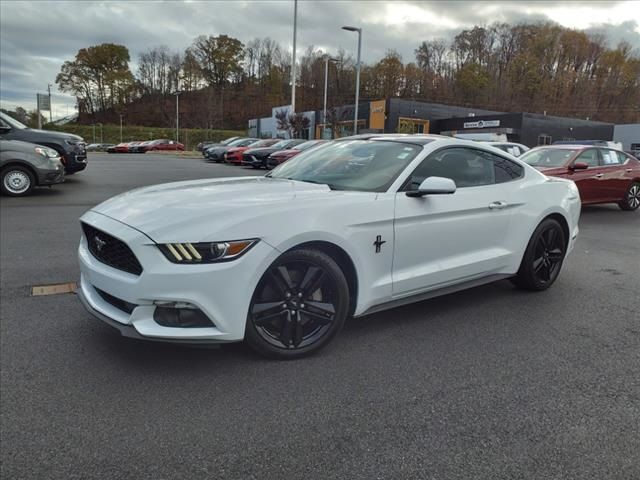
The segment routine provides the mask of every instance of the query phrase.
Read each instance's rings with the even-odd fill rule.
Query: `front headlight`
[[[37,146],[39,147],[35,147],[35,152],[47,158],[54,158],[59,156],[58,152],[55,150],[51,148],[47,147],[43,147]]]
[[[235,259],[241,256],[251,249],[258,241],[258,239],[250,239],[246,240],[241,240],[222,242],[180,243],[175,243],[159,244],[158,246],[167,259],[173,263],[188,264],[193,264],[212,263],[230,261]]]
[[[66,138],[65,143],[72,146],[77,146],[84,147],[85,145],[85,143],[83,139],[82,138],[77,140],[75,139],[67,139]]]

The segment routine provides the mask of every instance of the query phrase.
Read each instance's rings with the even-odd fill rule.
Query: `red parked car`
[[[640,206],[640,161],[634,157],[621,151],[603,147],[597,147],[581,145],[555,145],[537,147],[523,154],[520,159],[541,171],[546,175],[559,177],[574,180],[579,190],[583,204],[610,203],[617,203],[621,209],[630,211],[635,210]]]
[[[267,168],[274,168],[284,162],[303,151],[311,148],[328,142],[328,140],[310,140],[300,144],[290,149],[277,151],[269,155],[267,162]]]
[[[240,146],[231,148],[226,151],[224,158],[227,163],[241,165],[244,151],[250,148],[267,147],[272,145],[280,141],[282,139],[265,139],[254,142],[247,146]]]
[[[172,140],[164,139],[159,139],[153,141],[145,147],[145,152],[156,151],[184,151],[185,147],[183,144]]]
[[[142,142],[124,142],[108,148],[107,151],[109,153],[129,153],[129,149],[134,146]]]

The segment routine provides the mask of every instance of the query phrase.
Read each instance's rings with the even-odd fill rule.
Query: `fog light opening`
[[[176,328],[198,328],[215,327],[215,324],[196,306],[186,302],[162,302],[158,301],[153,303],[157,305],[153,316],[155,322],[162,326]]]

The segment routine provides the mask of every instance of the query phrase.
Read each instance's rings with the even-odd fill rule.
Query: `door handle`
[[[604,176],[604,174],[603,173],[599,173],[595,175],[594,174],[594,178],[600,178]]]
[[[488,208],[492,210],[497,209],[503,209],[507,207],[508,205],[508,203],[504,201],[496,201],[489,204]]]
[[[626,169],[627,174],[628,173],[631,173],[632,171],[632,169],[630,168],[628,169]]]

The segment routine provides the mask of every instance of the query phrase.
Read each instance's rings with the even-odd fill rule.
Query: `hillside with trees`
[[[512,25],[500,24],[463,30],[450,41],[442,39],[426,40],[415,47],[414,58],[404,59],[393,49],[377,62],[363,65],[361,77],[361,101],[395,97],[505,111],[525,111],[621,123],[640,122],[640,58],[626,42],[610,49],[605,37],[568,29],[549,23]],[[190,128],[246,128],[247,119],[270,115],[272,107],[290,103],[291,53],[270,38],[257,38],[246,43],[226,35],[198,36],[185,51],[172,51],[168,46],[153,46],[138,56],[135,73],[130,70],[130,55],[126,45],[104,44],[81,49],[74,59],[64,63],[56,80],[59,89],[77,98],[80,123],[117,123],[123,114],[128,124],[167,127],[175,126],[175,91],[180,90],[181,127]],[[322,109],[325,53],[310,46],[299,60],[296,103],[298,111]],[[330,53],[340,61],[330,65],[329,84],[331,106],[354,102],[355,61],[348,53],[340,51]]]

